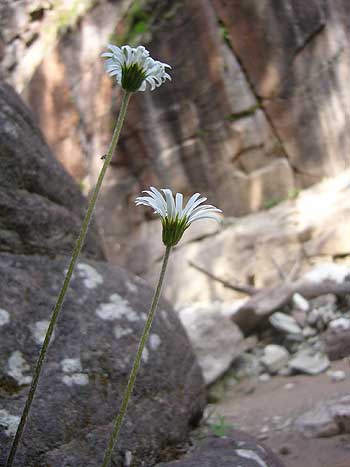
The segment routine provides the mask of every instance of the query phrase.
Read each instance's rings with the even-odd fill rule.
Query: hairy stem
[[[10,451],[7,462],[6,467],[12,467],[31,407],[40,377],[41,371],[60,310],[61,310],[72,276],[77,261],[86,237],[89,226],[96,203],[104,177],[113,155],[120,135],[131,94],[125,92],[123,97],[119,114],[110,145],[89,203],[85,217],[77,240],[72,255],[64,281],[53,310],[51,318],[35,369],[33,377],[27,398],[20,421]]]
[[[102,467],[109,467],[113,450],[118,438],[119,434],[127,409],[136,379],[142,356],[143,350],[147,341],[148,337],[153,321],[159,300],[162,286],[164,279],[169,256],[171,251],[171,247],[167,246],[164,256],[161,270],[158,282],[152,301],[146,322],[143,331],[132,369],[130,373],[127,385],[124,391],[123,399],[119,413],[116,418],[114,426],[104,458]]]

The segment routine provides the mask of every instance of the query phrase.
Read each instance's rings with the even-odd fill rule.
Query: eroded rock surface
[[[11,87],[4,82],[0,82],[0,251],[6,251],[18,254],[41,254],[53,256],[60,254],[71,254],[87,207],[87,203],[78,187],[55,158],[43,138],[42,134],[33,120],[33,116]],[[92,225],[87,237],[84,254],[93,258],[104,259],[101,243],[94,225]]]
[[[142,281],[106,264],[81,259],[57,327],[23,442],[17,460],[28,466],[60,466],[70,464],[78,467],[96,466],[101,462],[103,453],[133,360],[153,291]],[[197,422],[203,408],[202,377],[188,340],[178,319],[167,304],[162,302],[143,357],[142,366],[114,461],[119,465],[125,451],[131,451],[138,464],[156,459],[161,446],[183,441],[192,423]],[[0,352],[2,364],[0,372],[1,416],[0,425],[1,463],[5,461],[5,456],[19,419],[31,379],[33,369],[48,322],[51,310],[61,284],[68,259],[54,260],[38,256],[27,257],[1,253],[0,264],[2,306],[0,326]]]
[[[234,430],[223,437],[209,437],[200,442],[198,446],[184,458],[174,462],[157,464],[157,467],[238,467],[242,466],[247,467],[284,467],[282,461],[268,448],[260,443],[251,436],[238,430]]]
[[[85,208],[85,201],[78,188],[52,155],[26,108],[8,85],[0,86],[0,216],[0,298],[0,464],[4,466],[12,438],[15,434],[33,375],[33,370],[70,257],[66,256],[75,242]],[[103,257],[93,227],[83,254],[79,260],[49,350],[39,386],[16,462],[27,467],[61,467],[68,464],[77,467],[92,467],[101,464],[103,456],[133,361],[152,297],[153,291],[144,281],[102,261],[94,261],[86,257]],[[169,305],[162,301],[144,353],[138,379],[113,463],[121,467],[131,455],[135,465],[150,465],[169,458],[163,448],[185,441],[191,426],[199,421],[205,402],[202,374],[181,323]]]
[[[262,105],[280,140],[290,163],[297,173],[297,177],[303,185],[313,183],[323,176],[336,173],[344,168],[344,147],[349,147],[350,140],[345,129],[349,121],[349,106],[343,106],[344,99],[349,103],[349,91],[344,84],[349,78],[349,58],[345,51],[349,36],[349,26],[345,15],[346,2],[328,0],[324,2],[313,0],[306,3],[302,0],[281,3],[264,0],[257,2],[249,2],[214,0],[217,11],[227,28],[232,46],[256,93],[261,99]],[[253,23],[258,27],[251,27]]]

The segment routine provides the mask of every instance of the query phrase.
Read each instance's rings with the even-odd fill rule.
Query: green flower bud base
[[[162,235],[162,239],[165,246],[169,247],[174,246],[179,242],[189,225],[187,216],[185,216],[180,219],[178,215],[174,218],[170,218],[166,217],[162,219],[162,224],[163,228]]]
[[[122,79],[121,83],[124,90],[128,92],[134,92],[138,91],[141,85],[146,77],[145,71],[139,67],[140,66],[136,63],[129,66],[123,66],[122,71]]]

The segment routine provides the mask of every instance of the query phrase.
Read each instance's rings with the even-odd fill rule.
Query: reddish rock
[[[290,163],[296,171],[299,183],[306,186],[316,182],[324,176],[337,173],[343,169],[350,146],[350,137],[345,129],[349,122],[350,110],[350,92],[346,84],[350,78],[349,65],[350,61],[346,52],[350,30],[349,25],[345,23],[345,2],[328,0],[322,3],[315,0],[305,2],[301,0],[290,2],[252,1],[242,2],[238,1],[213,0],[218,13],[226,26],[233,49],[247,74],[256,94],[262,99],[262,104],[281,142]]]

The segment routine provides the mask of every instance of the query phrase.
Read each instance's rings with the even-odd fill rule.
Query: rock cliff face
[[[227,27],[233,50],[240,61],[253,88],[284,149],[290,163],[303,186],[313,183],[326,175],[333,175],[343,169],[346,163],[350,140],[348,131],[350,92],[346,84],[349,77],[349,57],[346,51],[350,30],[345,0],[321,2],[317,0],[306,2],[299,0],[291,2],[267,1],[213,0],[218,13]],[[258,27],[251,27],[253,23]]]
[[[74,28],[66,28],[56,47],[52,47],[30,79],[21,79],[23,94],[37,115],[40,125],[59,158],[73,175],[81,179],[88,175],[91,182],[94,178],[109,140],[119,103],[119,92],[104,73],[100,56],[108,41],[122,37],[135,38],[135,32],[143,30],[142,40],[155,57],[172,65],[173,82],[165,85],[155,92],[139,93],[132,100],[118,153],[109,174],[99,213],[109,257],[121,263],[130,261],[125,245],[131,228],[135,228],[134,244],[142,240],[143,227],[135,230],[146,220],[140,212],[127,212],[136,193],[149,184],[169,186],[186,194],[196,191],[204,192],[229,215],[240,216],[260,209],[292,196],[299,188],[308,186],[344,169],[350,149],[348,126],[350,110],[349,88],[350,66],[347,50],[350,29],[345,0],[303,1],[234,0],[146,1],[144,9],[128,8],[134,2],[98,0],[79,20]],[[17,73],[7,74],[17,87]]]

